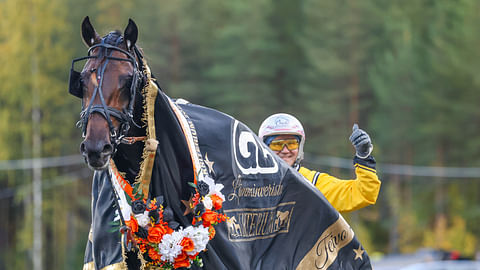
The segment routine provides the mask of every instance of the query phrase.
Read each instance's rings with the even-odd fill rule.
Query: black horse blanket
[[[175,212],[176,219],[185,227],[189,224],[188,216],[183,216],[181,198],[186,196],[177,192],[179,188],[175,178],[180,178],[184,182],[190,181],[193,174],[191,166],[185,165],[193,152],[200,161],[203,168],[215,182],[224,185],[222,192],[226,199],[223,205],[224,213],[229,217],[228,221],[216,225],[216,237],[208,243],[207,249],[202,255],[205,269],[371,269],[369,257],[347,223],[318,190],[293,169],[275,155],[248,127],[231,117],[218,111],[179,100],[175,102],[160,91],[156,101],[155,112],[158,144],[150,187],[150,196],[162,195]],[[115,199],[107,171],[95,173],[92,191],[92,227],[86,251],[84,269],[124,269],[120,234],[110,232],[111,223],[115,216]],[[187,138],[182,130],[182,122],[187,124],[191,138]],[[174,113],[174,109],[182,113],[182,118]],[[187,140],[194,141],[194,146],[187,144]]]

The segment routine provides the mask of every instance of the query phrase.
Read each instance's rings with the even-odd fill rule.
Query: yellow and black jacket
[[[323,193],[327,200],[340,212],[347,212],[356,210],[375,203],[378,196],[381,184],[376,173],[375,166],[375,161],[372,156],[362,159],[355,156],[354,163],[356,179],[352,180],[345,180],[339,179],[328,174],[310,170],[304,167],[297,167],[298,171],[307,179],[319,190]]]

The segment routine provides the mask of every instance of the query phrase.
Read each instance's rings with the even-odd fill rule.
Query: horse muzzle
[[[104,140],[99,140],[95,141],[87,138],[80,144],[80,151],[89,167],[93,170],[104,170],[108,168],[109,162],[114,150],[114,146],[108,141]]]

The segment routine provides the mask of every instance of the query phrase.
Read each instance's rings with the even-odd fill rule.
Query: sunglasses
[[[269,148],[274,151],[280,151],[285,147],[283,146],[287,146],[287,149],[291,151],[292,150],[298,149],[299,145],[299,144],[298,140],[294,139],[287,139],[285,140],[274,140],[269,144]]]

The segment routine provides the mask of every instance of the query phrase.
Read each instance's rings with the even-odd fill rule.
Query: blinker
[[[69,93],[79,98],[83,98],[83,88],[81,80],[81,73],[77,71],[76,72],[73,68],[70,70],[69,83]]]

